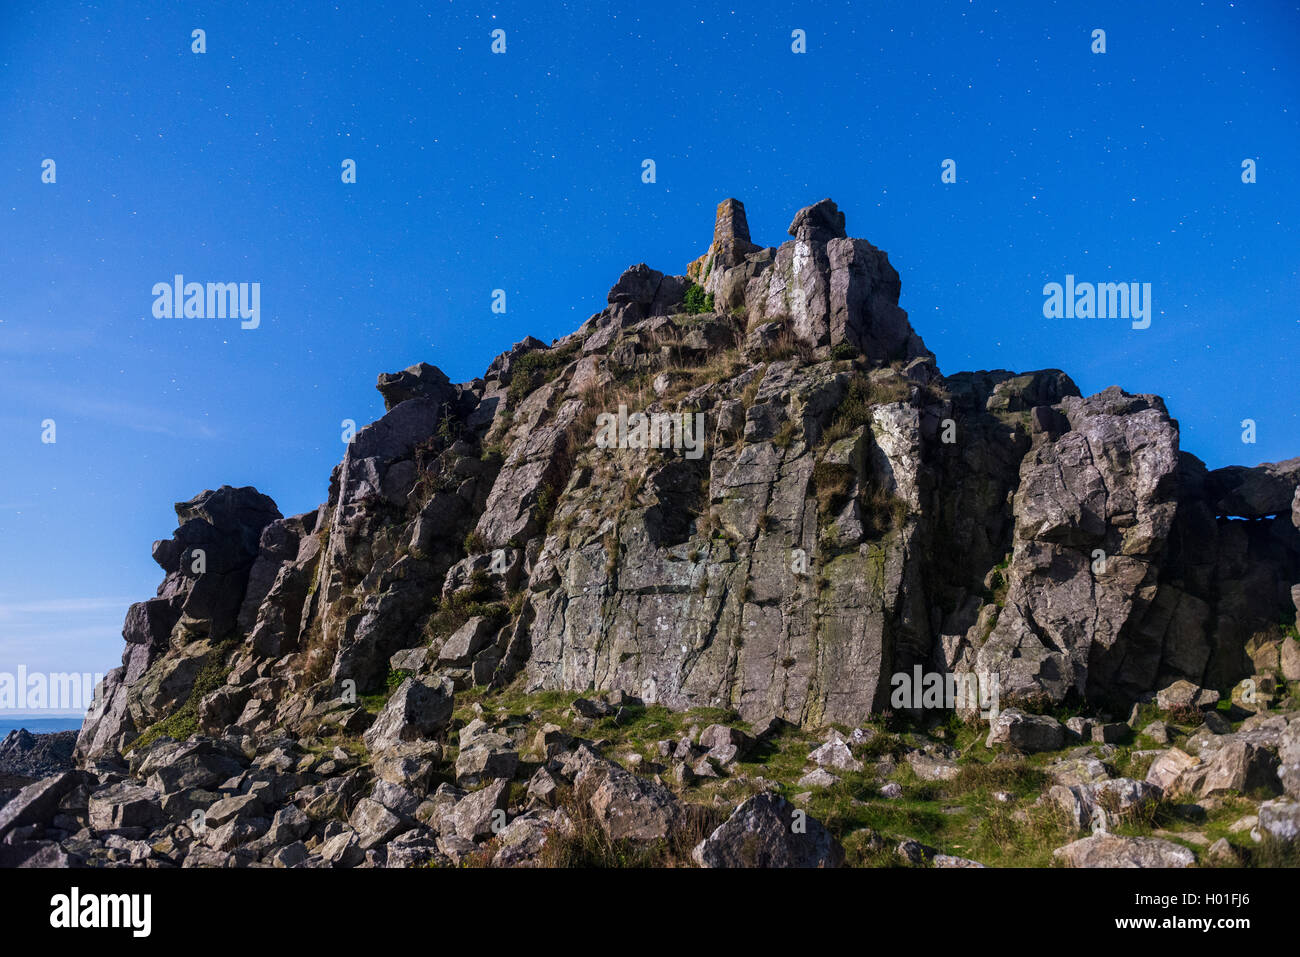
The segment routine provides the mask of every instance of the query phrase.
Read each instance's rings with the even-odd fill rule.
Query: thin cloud
[[[95,612],[117,609],[125,609],[133,600],[128,598],[112,597],[79,597],[26,602],[0,603],[0,620],[23,615],[60,615]]]
[[[84,393],[50,387],[49,383],[17,382],[10,378],[5,384],[9,392],[22,395],[26,399],[39,395],[43,408],[52,407],[55,412],[64,412],[140,432],[180,438],[214,439],[220,437],[220,431],[200,420],[166,408],[124,399]]]

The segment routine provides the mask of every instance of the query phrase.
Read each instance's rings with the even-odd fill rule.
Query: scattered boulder
[[[455,835],[464,840],[472,841],[492,835],[505,825],[509,781],[498,779],[490,782],[482,788],[467,795],[456,803],[452,816]]]
[[[1066,866],[1077,868],[1184,868],[1195,864],[1195,855],[1188,849],[1165,839],[1140,837],[1124,837],[1103,833],[1084,838],[1055,850],[1052,855]]]
[[[415,677],[409,677],[395,690],[371,728],[362,737],[371,753],[409,742],[431,738],[445,728],[452,715],[454,694],[452,682],[445,678],[429,684]]]
[[[1214,707],[1219,699],[1219,693],[1211,689],[1205,689],[1185,680],[1178,680],[1157,692],[1157,705],[1162,711],[1172,712],[1209,709]]]
[[[359,845],[363,851],[386,843],[402,831],[409,829],[410,825],[382,804],[370,798],[363,798],[357,805],[348,822],[357,835]]]
[[[1173,792],[1182,775],[1200,765],[1199,759],[1175,747],[1164,752],[1153,761],[1148,770],[1146,781],[1168,792]]]
[[[1259,831],[1287,844],[1295,843],[1300,837],[1300,802],[1287,798],[1280,798],[1263,802],[1259,807],[1258,820]]]
[[[859,771],[863,769],[862,763],[853,756],[851,751],[845,742],[836,738],[832,738],[809,754],[809,761],[823,768],[834,768],[838,770]]]
[[[126,782],[122,782],[94,792],[89,799],[88,810],[90,828],[97,830],[112,830],[135,827],[151,827],[162,822],[162,811],[159,792],[151,788]]]
[[[33,783],[23,788],[0,809],[0,840],[4,840],[9,833],[17,829],[50,821],[58,811],[60,803],[64,798],[87,781],[87,776],[81,771],[64,771]]]
[[[611,840],[655,841],[667,837],[680,817],[681,808],[670,790],[658,784],[615,766],[609,766],[588,802],[599,824]]]
[[[1007,709],[1000,712],[997,718],[993,720],[986,741],[986,747],[992,748],[1000,743],[1028,753],[1057,750],[1064,744],[1064,728],[1055,719],[1048,716],[1028,714],[1017,709]]]
[[[800,811],[780,796],[765,791],[741,804],[731,816],[696,847],[692,855],[698,865],[709,868],[838,867],[844,863],[844,850],[820,822]]]

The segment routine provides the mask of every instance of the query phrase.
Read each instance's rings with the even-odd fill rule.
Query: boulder
[[[1202,797],[1225,792],[1246,794],[1257,789],[1263,789],[1275,793],[1279,790],[1277,772],[1279,764],[1278,757],[1272,749],[1235,737],[1216,750],[1204,765],[1182,779],[1186,787]]]
[[[819,766],[851,771],[861,771],[863,767],[862,763],[853,756],[851,751],[844,741],[836,739],[831,739],[810,753],[807,760]]]
[[[671,790],[612,764],[604,773],[588,802],[599,824],[610,840],[654,841],[666,838],[680,817],[681,809]]]
[[[1157,706],[1163,711],[1178,711],[1203,710],[1214,707],[1219,699],[1219,694],[1211,689],[1204,689],[1187,680],[1178,680],[1160,690],[1157,695]]]
[[[395,690],[371,728],[362,736],[367,748],[373,753],[402,744],[431,738],[443,730],[450,720],[454,707],[454,693],[452,682],[445,678],[429,682],[410,676]]]
[[[1168,792],[1174,792],[1182,775],[1201,765],[1199,759],[1175,747],[1164,752],[1153,761],[1148,770],[1146,781]]]
[[[742,803],[728,819],[699,844],[691,855],[702,868],[791,868],[838,867],[844,863],[844,850],[823,825],[776,794],[764,792]]]
[[[438,665],[459,668],[468,667],[477,653],[489,644],[499,628],[500,623],[494,619],[478,616],[469,619],[444,642],[438,653]]]
[[[1124,837],[1103,833],[1084,838],[1055,850],[1052,855],[1066,866],[1077,868],[1183,868],[1192,866],[1196,860],[1192,851],[1172,842],[1158,838]]]
[[[232,821],[247,820],[264,816],[265,810],[260,797],[255,793],[228,796],[221,799],[208,808],[203,819],[208,827],[219,827]]]
[[[822,789],[830,787],[839,782],[840,778],[827,770],[819,767],[799,778],[796,784],[802,788],[809,788]]]
[[[1206,494],[1215,515],[1255,519],[1273,515],[1289,515],[1297,492],[1300,488],[1300,457],[1276,463],[1267,463],[1254,467],[1229,466],[1209,472],[1206,481]]]
[[[359,865],[365,858],[365,851],[362,847],[356,833],[350,827],[345,829],[324,841],[319,850],[319,855],[326,865],[335,868],[350,868]]]
[[[1015,708],[1002,710],[992,722],[985,746],[991,748],[996,745],[1003,744],[1028,753],[1056,750],[1063,746],[1065,736],[1064,729],[1059,722],[1049,716],[1028,714]]]
[[[827,198],[798,211],[787,231],[791,236],[803,241],[824,243],[847,236],[845,229],[845,217],[833,200]]]
[[[127,782],[122,782],[94,792],[90,797],[88,807],[89,826],[94,830],[112,830],[135,827],[152,827],[162,822],[163,816],[159,792],[151,788]]]
[[[443,372],[434,366],[422,362],[411,366],[397,373],[380,373],[376,387],[383,397],[386,411],[390,411],[400,403],[415,398],[429,399],[440,405],[457,401],[458,393]]]
[[[497,832],[497,823],[504,825],[509,788],[509,781],[498,779],[490,782],[484,787],[465,796],[456,803],[451,817],[455,835],[462,839],[471,841],[490,836]]]
[[[37,781],[23,788],[0,808],[0,841],[17,828],[50,823],[59,810],[60,801],[87,782],[89,777],[82,771],[65,771]]]
[[[724,765],[744,757],[753,747],[755,740],[741,730],[720,724],[707,726],[699,737],[699,746],[706,749],[710,755]]]
[[[487,733],[478,736],[467,743],[463,742],[457,758],[455,767],[457,782],[461,787],[472,787],[486,780],[498,778],[508,780],[512,778],[519,763],[518,754],[511,739],[503,734]]]
[[[1258,822],[1258,830],[1288,845],[1300,840],[1300,802],[1286,798],[1280,798],[1263,802],[1259,807]]]
[[[361,850],[367,850],[386,843],[398,834],[409,829],[412,825],[380,803],[370,798],[361,798],[348,821],[349,825],[356,833]]]

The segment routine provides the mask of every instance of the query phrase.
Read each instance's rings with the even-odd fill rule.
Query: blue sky
[[[903,279],[902,304],[944,370],[1066,368],[1086,394],[1113,384],[1165,396],[1187,448],[1213,467],[1300,455],[1293,366],[1300,351],[1300,169],[1300,7],[1268,2],[572,4],[360,3],[145,4],[119,0],[92,4],[4,4],[0,17],[0,391],[0,670],[104,671],[118,663],[126,604],[151,596],[161,577],[149,545],[175,528],[171,503],[221,484],[256,485],[290,515],[318,505],[342,451],[340,420],[370,421],[383,412],[374,377],[424,360],[465,381],[522,336],[560,337],[598,310],[622,269],[639,261],[676,273],[708,246],[716,202],[740,197],[757,243],[779,245],[795,209],[830,195],[846,213],[849,232],[886,249]],[[1146,331],[1120,321],[1044,319],[1042,286],[1070,273],[1082,281],[1151,282],[1155,317]],[[237,320],[153,319],[151,287],[179,273],[193,280],[261,283],[261,327],[242,331]],[[1242,159],[1256,159],[1258,182],[1241,183]],[[357,161],[357,184],[339,181],[344,158]],[[507,290],[507,314],[490,312],[494,288]],[[807,54],[791,52],[791,30],[806,30]],[[940,163],[956,160],[957,183],[940,183]],[[191,53],[192,29],[205,29],[207,53]],[[495,28],[506,30],[506,54],[489,52]],[[656,160],[657,183],[641,183],[643,159]],[[1241,442],[1243,418],[1257,422],[1257,443]],[[41,443],[42,420],[55,419],[57,442]],[[1095,28],[1106,30],[1106,53],[1090,52]],[[56,160],[56,183],[41,183],[44,159]]]

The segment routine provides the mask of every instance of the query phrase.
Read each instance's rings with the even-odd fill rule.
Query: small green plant
[[[551,484],[544,484],[539,491],[536,504],[537,508],[537,519],[540,530],[544,533],[548,527],[556,505],[556,494]]]
[[[394,690],[398,687],[408,678],[413,676],[414,672],[403,669],[390,669],[386,679],[386,686],[390,692]]]
[[[693,315],[707,312],[712,313],[714,309],[714,296],[710,293],[705,293],[704,288],[693,283],[687,288],[684,299],[684,308],[686,312]]]
[[[471,530],[466,536],[463,543],[466,553],[471,555],[484,553],[487,549],[485,541],[479,533],[475,530]]]
[[[127,748],[128,753],[136,748],[147,748],[155,741],[163,737],[169,737],[179,741],[185,740],[199,731],[198,705],[204,697],[224,685],[231,669],[226,665],[226,656],[233,647],[233,641],[227,641],[213,649],[208,660],[199,671],[195,678],[188,696],[171,714],[150,726]]]
[[[462,424],[451,415],[448,407],[445,403],[441,409],[441,417],[435,434],[446,444],[450,445],[460,437]]]
[[[858,350],[847,343],[840,343],[832,347],[830,355],[832,359],[840,360],[844,360],[856,358],[859,354]]]

